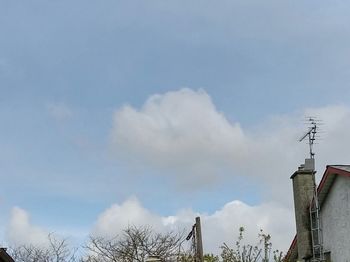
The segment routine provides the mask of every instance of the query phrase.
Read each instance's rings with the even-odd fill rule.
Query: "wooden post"
[[[197,255],[196,253],[199,262],[204,262],[203,253],[202,237],[201,228],[200,217],[196,217],[196,224],[195,222],[196,228],[196,247]]]

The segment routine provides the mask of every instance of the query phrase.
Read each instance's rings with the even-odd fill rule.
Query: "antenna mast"
[[[318,129],[316,120],[314,118],[310,117],[308,120],[310,124],[310,126],[308,130],[299,140],[299,142],[301,142],[306,138],[308,138],[309,147],[310,159],[314,159],[315,153],[313,152],[313,148],[314,142],[316,138],[316,134]]]
[[[299,139],[299,143],[308,137],[309,150],[310,156],[310,160],[312,164],[314,191],[313,199],[311,201],[309,210],[310,214],[310,220],[312,241],[312,245],[313,257],[312,262],[319,262],[324,261],[323,244],[322,231],[319,211],[320,211],[316,182],[315,177],[316,170],[315,172],[314,158],[315,154],[313,150],[313,146],[316,138],[316,134],[318,130],[317,121],[315,118],[309,116],[308,121],[310,124],[308,131]]]

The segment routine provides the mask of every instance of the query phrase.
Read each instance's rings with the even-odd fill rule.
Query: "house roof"
[[[350,165],[328,165],[324,173],[317,189],[320,208],[323,205],[337,176],[341,176],[350,177]],[[296,234],[285,257],[286,260],[296,258],[297,250],[297,239]]]
[[[8,253],[7,253],[5,248],[0,248],[0,262],[15,262]]]

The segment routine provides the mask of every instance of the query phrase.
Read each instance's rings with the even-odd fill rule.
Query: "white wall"
[[[321,212],[321,218],[323,230],[324,248],[325,251],[331,251],[332,262],[350,262],[350,178],[346,177],[338,176],[335,181],[323,206]]]

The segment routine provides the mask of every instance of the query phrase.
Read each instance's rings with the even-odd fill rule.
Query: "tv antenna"
[[[314,117],[308,117],[308,119],[307,120],[310,125],[310,126],[308,130],[299,140],[299,142],[301,142],[307,138],[308,138],[309,150],[311,160],[312,159],[314,159],[315,154],[313,150],[313,146],[316,139],[316,134],[318,130],[317,121]]]
[[[310,223],[310,227],[312,243],[312,262],[320,262],[324,261],[323,241],[323,237],[320,216],[320,209],[317,188],[315,178],[315,170],[314,163],[315,159],[314,158],[315,154],[313,150],[313,146],[316,139],[316,134],[318,131],[318,123],[319,121],[314,118],[316,117],[308,117],[306,122],[310,125],[307,131],[299,140],[299,142],[304,141],[307,137],[309,146],[310,160],[312,164],[311,166],[312,176],[314,186],[313,191],[313,199],[312,199],[309,207]]]

